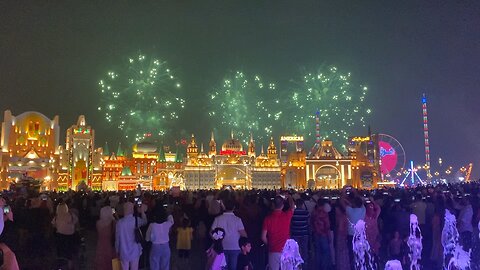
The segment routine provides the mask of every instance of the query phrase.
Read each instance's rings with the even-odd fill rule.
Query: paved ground
[[[22,270],[42,270],[61,269],[62,261],[56,261],[56,250],[53,248],[45,248],[39,253],[20,249],[16,253],[17,259]],[[192,246],[192,252],[188,260],[178,258],[176,251],[172,242],[171,269],[175,270],[203,269],[205,264],[204,247],[204,243],[197,238],[197,241],[193,241]],[[80,270],[93,270],[96,250],[96,231],[90,229],[84,231],[85,245],[81,247],[79,255],[75,262],[75,269]],[[144,267],[145,270],[149,268]]]

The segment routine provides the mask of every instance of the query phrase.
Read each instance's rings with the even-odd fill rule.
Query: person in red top
[[[293,213],[293,208],[294,204],[291,195],[281,196],[276,196],[273,201],[274,207],[274,211],[268,216],[264,220],[261,238],[264,243],[268,245],[268,262],[271,270],[280,270],[280,262],[282,251],[286,242],[290,237],[290,224]],[[285,201],[288,197],[288,207],[286,211],[282,211],[285,206]]]

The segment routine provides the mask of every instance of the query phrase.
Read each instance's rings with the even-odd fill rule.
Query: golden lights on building
[[[79,116],[77,123],[67,129],[65,146],[59,146],[59,135],[60,131],[58,115],[51,120],[39,112],[26,112],[14,117],[7,109],[2,125],[0,162],[1,166],[1,188],[8,188],[9,184],[26,175],[43,181],[42,189],[76,189],[81,185],[96,190],[133,190],[139,185],[144,189],[162,190],[177,187],[192,189],[205,189],[226,187],[239,188],[340,188],[345,185],[368,188],[375,187],[380,182],[375,136],[353,137],[349,139],[346,156],[336,149],[332,141],[326,140],[322,141],[307,155],[304,146],[304,138],[300,136],[281,136],[279,152],[272,137],[265,149],[263,145],[258,148],[251,134],[246,147],[232,134],[218,149],[213,132],[206,148],[193,134],[185,150],[185,158],[178,147],[175,152],[171,152],[169,147],[159,147],[147,141],[134,144],[129,155],[119,143],[117,150],[110,152],[107,144],[102,148],[95,148],[95,131],[87,124],[84,115]]]
[[[213,133],[209,145],[209,153],[205,154],[202,143],[199,150],[194,134],[187,147],[187,158],[184,170],[185,182],[186,189],[198,189],[221,188],[227,186],[235,188],[268,188],[281,186],[280,177],[280,164],[277,153],[276,147],[272,137],[265,154],[262,147],[261,153],[257,156],[255,152],[255,142],[251,135],[246,152],[240,140],[234,137],[232,131],[231,137],[222,144],[221,150],[217,152],[215,139]]]
[[[102,148],[95,149],[95,132],[91,127],[86,124],[85,116],[80,115],[76,124],[67,129],[66,136],[66,141],[65,148],[62,146],[59,147],[59,154],[60,158],[59,162],[58,187],[59,190],[78,189],[80,186],[89,187],[97,190],[102,188],[102,166],[103,162],[102,158],[103,152]]]
[[[1,188],[8,188],[11,182],[14,182],[25,175],[33,178],[42,180],[48,189],[55,188],[57,176],[58,160],[59,132],[59,119],[56,115],[52,120],[40,113],[31,111],[23,113],[17,116],[12,115],[11,111],[7,110],[4,113],[4,120],[2,124],[1,143],[1,154],[0,159],[1,169]]]

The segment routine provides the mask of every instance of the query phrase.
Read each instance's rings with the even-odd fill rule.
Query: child
[[[392,260],[399,260],[401,263],[403,258],[402,253],[402,249],[403,241],[401,237],[400,238],[400,233],[397,231],[395,231],[394,234],[394,238],[390,240],[389,247],[388,245],[389,258]]]
[[[179,258],[183,258],[188,259],[190,250],[191,250],[191,243],[193,236],[193,228],[189,226],[190,224],[189,220],[187,218],[183,218],[182,223],[182,227],[177,228],[177,240],[176,247],[178,251],[178,254]]]
[[[249,253],[251,249],[251,243],[249,239],[245,237],[240,237],[239,242],[239,246],[241,250],[241,252],[238,256],[236,269],[239,270],[253,270],[253,266],[248,256]]]
[[[224,253],[223,246],[222,242],[225,236],[225,230],[218,227],[211,231],[211,238],[213,239],[213,243],[211,247],[207,251],[207,259],[206,270],[220,270],[226,267],[226,261]]]

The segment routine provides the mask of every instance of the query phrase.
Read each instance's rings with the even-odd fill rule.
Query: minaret
[[[260,157],[261,156],[265,156],[264,150],[264,146],[262,144],[261,149]]]
[[[273,137],[271,137],[269,145],[267,149],[267,155],[269,159],[276,160],[277,158],[277,152],[276,147],[274,143]]]
[[[211,137],[211,139],[209,143],[209,152],[208,154],[210,158],[214,157],[217,153],[216,152],[216,143],[214,138],[214,134],[212,130]]]
[[[255,151],[255,142],[254,142],[252,133],[250,133],[250,140],[248,146],[248,156],[250,157],[254,157],[256,156]]]
[[[108,145],[108,142],[105,142],[105,145],[103,149],[103,155],[105,156],[109,156],[110,153]]]
[[[124,155],[124,153],[121,147],[121,143],[119,143],[118,146],[116,156],[119,157],[123,157]]]
[[[159,150],[158,163],[165,163],[166,161],[165,153],[164,150],[163,145],[162,145]]]
[[[193,158],[197,158],[198,154],[198,147],[193,133],[191,139],[191,140],[188,146],[187,147],[187,157],[188,159]]]

